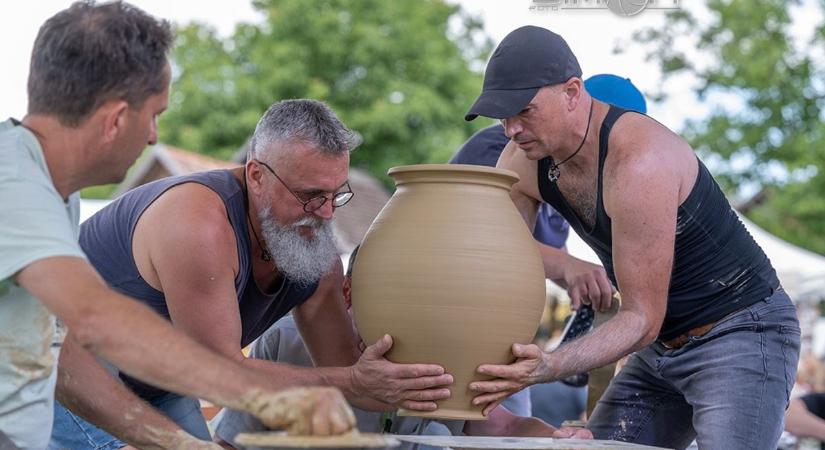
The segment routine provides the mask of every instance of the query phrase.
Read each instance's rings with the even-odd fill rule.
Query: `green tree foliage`
[[[700,153],[719,162],[716,176],[731,194],[737,186],[747,185],[761,190],[764,201],[747,209],[747,215],[759,225],[785,239],[825,254],[825,174],[825,129],[822,122],[824,85],[821,52],[825,30],[821,23],[816,30],[800,30],[790,14],[804,4],[798,0],[707,0],[705,9],[694,3],[684,2],[681,10],[668,15],[664,28],[644,30],[637,36],[653,46],[652,59],[658,62],[667,76],[688,75],[698,80],[696,94],[714,107],[709,116],[687,121],[683,134]],[[804,8],[822,8],[822,3],[805,1]],[[797,39],[808,31],[812,38]]]
[[[239,24],[230,37],[222,39],[206,24],[190,24],[178,30],[178,42],[173,54],[174,78],[169,111],[161,117],[161,141],[222,158],[228,158],[248,139],[259,117],[276,99],[309,98],[325,100],[348,125],[363,136],[363,144],[352,154],[352,163],[382,178],[391,165],[444,161],[477,128],[485,124],[464,123],[463,115],[481,88],[480,71],[491,49],[491,43],[481,30],[481,21],[442,1],[327,0],[311,2],[299,0],[257,0],[252,3],[265,19],[260,24]]]

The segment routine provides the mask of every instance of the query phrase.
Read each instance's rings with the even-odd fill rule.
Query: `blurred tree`
[[[393,165],[445,161],[474,130],[486,124],[464,123],[463,115],[481,88],[480,70],[493,46],[482,30],[480,20],[441,0],[413,1],[355,0],[326,0],[310,2],[299,0],[255,0],[252,5],[265,17],[261,24],[239,24],[230,38],[220,39],[213,28],[202,24],[190,24],[178,30],[178,41],[173,54],[174,80],[169,110],[161,119],[161,141],[228,159],[249,137],[262,113],[277,99],[312,98],[326,101],[346,124],[361,134],[364,142],[352,156],[352,163],[386,180],[385,171]]]
[[[659,63],[666,77],[688,75],[698,80],[695,90],[698,96],[712,106],[711,115],[687,121],[683,134],[699,153],[714,160],[717,178],[731,195],[738,187],[745,186],[759,193],[755,201],[745,202],[745,213],[756,223],[778,236],[821,253],[825,253],[825,190],[825,128],[822,121],[825,86],[823,75],[822,47],[825,29],[821,22],[815,29],[803,30],[793,19],[795,11],[803,18],[822,16],[823,2],[792,0],[707,0],[705,9],[694,3],[684,3],[682,9],[669,14],[663,27],[641,31],[636,37],[652,46],[651,58]],[[808,30],[813,37],[803,37]]]

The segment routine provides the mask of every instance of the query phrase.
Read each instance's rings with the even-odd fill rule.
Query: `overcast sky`
[[[534,0],[452,0],[459,2],[465,9],[483,16],[487,33],[497,42],[510,31],[520,26],[530,24],[546,27],[562,35],[577,55],[586,77],[600,73],[615,73],[628,77],[644,91],[650,92],[657,89],[661,79],[658,67],[644,61],[644,51],[631,38],[635,30],[663,23],[664,10],[660,9],[647,9],[632,17],[620,17],[605,9],[571,9],[540,11],[530,10]],[[10,116],[21,118],[26,110],[26,84],[29,56],[38,28],[47,18],[72,3],[65,0],[38,0],[26,2],[19,2],[15,8],[6,8],[0,18],[0,59],[4,66],[0,77],[0,121]],[[132,0],[133,3],[154,15],[180,23],[196,20],[211,24],[226,36],[239,21],[254,22],[261,20],[247,0]],[[688,114],[695,117],[707,109],[698,103],[690,93],[689,83],[668,83],[668,93],[672,96],[666,104],[649,104],[649,113],[668,126],[679,128]],[[659,0],[654,3],[658,6],[670,6],[674,0]],[[696,3],[681,1],[681,8],[697,7]],[[624,53],[616,55],[612,50],[618,45],[625,49]],[[583,0],[584,5],[595,5],[595,0]],[[551,4],[562,0],[543,0]]]

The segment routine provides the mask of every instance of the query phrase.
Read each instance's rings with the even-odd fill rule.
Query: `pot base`
[[[430,419],[465,420],[488,420],[488,417],[483,415],[481,411],[446,408],[439,407],[436,411],[416,411],[400,408],[397,413],[398,416],[409,416],[420,417]]]

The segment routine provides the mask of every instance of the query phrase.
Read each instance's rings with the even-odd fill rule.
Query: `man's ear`
[[[247,189],[253,191],[251,192],[259,193],[261,189],[263,174],[263,172],[260,165],[250,159],[246,162],[245,169],[245,175],[247,178],[246,182],[247,184]]]
[[[127,120],[126,116],[130,105],[124,100],[111,100],[101,105],[95,115],[101,120],[102,134],[104,142],[110,142],[115,140],[119,134],[125,130]]]
[[[577,77],[572,77],[565,83],[563,88],[564,90],[567,106],[570,111],[574,110],[581,100],[584,88],[582,80]]]

